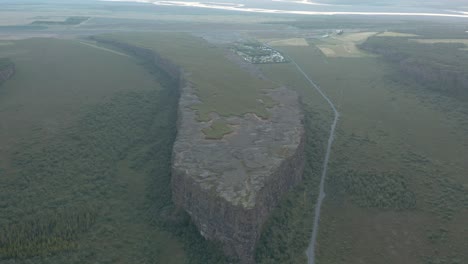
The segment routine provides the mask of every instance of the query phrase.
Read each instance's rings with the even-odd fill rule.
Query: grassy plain
[[[322,88],[331,97],[341,114],[336,139],[333,147],[326,192],[327,196],[319,234],[318,263],[461,263],[468,258],[465,250],[468,246],[468,231],[463,223],[468,222],[468,191],[466,175],[468,171],[467,135],[468,134],[467,109],[455,100],[417,88],[413,89],[389,78],[394,71],[386,64],[372,56],[356,57],[330,57],[323,54],[317,46],[307,47],[282,47]],[[305,104],[324,118],[332,118],[330,111],[318,93],[303,81],[292,65],[267,65],[261,66],[269,78],[297,89],[302,95]],[[276,225],[276,236],[270,239],[268,243],[281,245],[281,240],[293,232],[288,229],[280,231],[282,225]],[[291,216],[294,209],[285,209],[282,221],[299,221],[297,216]],[[288,258],[293,259],[303,252],[303,251],[283,249]],[[299,198],[290,204],[301,203]],[[292,230],[304,228],[300,225]]]
[[[376,36],[383,37],[418,37],[418,35],[414,34],[405,33],[395,32],[388,31],[377,34]]]
[[[357,45],[361,43],[371,36],[372,36],[378,33],[374,32],[359,32],[357,33],[345,33],[341,35],[337,35],[333,34],[329,36],[324,38],[311,40],[312,43],[322,51],[322,53],[328,57],[359,57],[368,56],[368,54],[360,50]]]
[[[285,39],[262,39],[258,41],[260,41],[268,43],[271,46],[309,46],[309,45],[306,39],[302,38],[289,38]]]
[[[268,118],[267,108],[274,103],[270,97],[265,94],[266,90],[275,87],[272,83],[260,79],[239,68],[235,62],[231,61],[224,56],[225,50],[219,47],[212,45],[200,38],[191,36],[187,34],[155,33],[157,34],[128,34],[108,35],[107,38],[113,38],[154,50],[182,66],[188,74],[189,81],[193,83],[201,104],[194,106],[200,121],[210,121],[209,114],[213,112],[223,116],[239,116],[248,113],[253,113],[263,118]]]

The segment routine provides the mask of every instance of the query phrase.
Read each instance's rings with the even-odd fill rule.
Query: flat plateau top
[[[268,110],[271,118],[262,119],[254,114],[247,114],[241,117],[230,117],[226,119],[232,126],[234,131],[219,140],[210,140],[205,138],[200,129],[207,127],[218,118],[214,113],[210,122],[196,122],[194,111],[189,106],[197,102],[197,98],[193,93],[193,89],[189,86],[182,91],[179,109],[181,116],[179,122],[179,130],[173,153],[173,167],[175,171],[193,179],[205,190],[216,194],[234,205],[246,208],[251,208],[255,206],[256,194],[265,184],[274,171],[278,168],[282,161],[294,155],[303,135],[302,115],[299,106],[297,96],[294,92],[283,87],[269,91],[269,95],[279,103]]]
[[[227,55],[225,48],[221,48],[198,37],[182,34],[157,33],[153,35],[135,33],[129,34],[107,35],[108,38],[151,49],[183,68],[186,85],[181,91],[179,106],[178,135],[173,150],[173,167],[175,171],[193,179],[203,189],[223,198],[230,203],[248,208],[255,207],[256,195],[284,160],[294,155],[301,141],[304,132],[298,98],[296,93],[284,87],[280,87],[248,71]]]

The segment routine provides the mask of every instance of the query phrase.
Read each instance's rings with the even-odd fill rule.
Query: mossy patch
[[[231,133],[234,131],[232,127],[226,122],[223,120],[216,120],[214,121],[213,121],[210,127],[205,128],[202,130],[205,135],[206,140],[207,139],[211,139],[215,140],[217,139],[221,139],[226,135]]]

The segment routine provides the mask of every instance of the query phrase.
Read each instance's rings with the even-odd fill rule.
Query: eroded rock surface
[[[186,210],[205,238],[222,242],[226,254],[240,259],[242,263],[253,263],[255,246],[263,224],[272,210],[286,191],[301,180],[304,163],[304,130],[302,122],[302,115],[296,93],[284,87],[268,90],[268,94],[277,104],[268,110],[270,114],[269,119],[262,119],[253,114],[223,118],[233,128],[233,132],[218,140],[208,140],[202,130],[211,126],[211,123],[221,118],[216,113],[212,113],[210,122],[199,122],[196,118],[197,113],[192,107],[200,103],[187,73],[183,73],[180,68],[153,51],[113,40],[92,38],[102,43],[113,46],[141,59],[147,65],[161,69],[167,74],[159,78],[167,78],[180,87],[180,94],[177,138],[173,148],[172,177],[173,199],[176,205]],[[257,76],[258,72],[250,71]]]
[[[188,83],[182,90],[179,105],[178,135],[173,150],[173,172],[172,185],[174,202],[185,209],[198,227],[202,235],[209,239],[222,242],[226,253],[240,259],[242,263],[253,263],[255,246],[260,234],[261,228],[271,211],[277,204],[283,193],[301,180],[304,162],[304,130],[302,122],[302,115],[296,93],[284,87],[268,90],[269,96],[276,101],[277,105],[269,109],[270,115],[269,119],[262,119],[253,114],[237,117],[225,117],[235,130],[220,140],[208,140],[201,131],[219,117],[213,113],[211,122],[197,122],[196,113],[191,107],[200,103],[192,86]]]

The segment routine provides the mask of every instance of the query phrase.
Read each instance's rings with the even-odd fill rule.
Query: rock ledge
[[[229,117],[224,119],[234,128],[234,132],[225,136],[220,140],[207,140],[202,131],[220,117],[213,113],[211,122],[198,122],[192,106],[200,103],[191,84],[186,82],[181,89],[181,97],[179,103],[178,135],[173,148],[172,179],[173,199],[176,204],[186,210],[205,238],[222,242],[226,254],[240,259],[242,263],[254,263],[254,251],[262,226],[271,211],[278,203],[281,196],[294,185],[301,181],[304,163],[304,129],[302,121],[303,117],[300,108],[297,94],[285,87],[269,90],[268,95],[279,104],[269,109],[270,118],[266,120],[260,119],[254,114],[247,114],[241,117]]]

